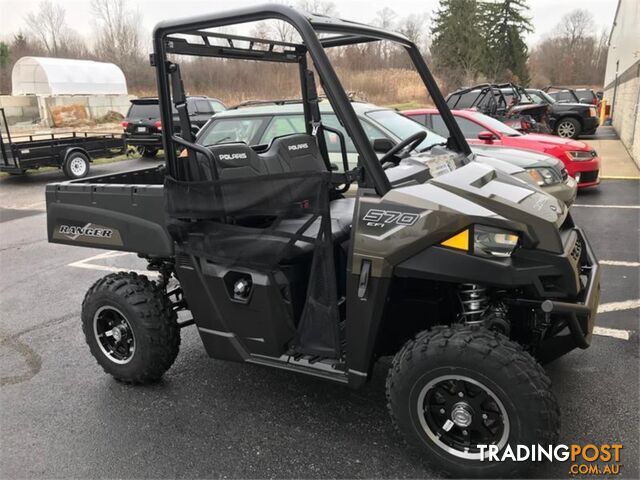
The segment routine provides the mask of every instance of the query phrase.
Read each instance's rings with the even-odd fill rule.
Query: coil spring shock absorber
[[[462,284],[459,288],[458,294],[461,306],[461,318],[466,325],[481,324],[485,321],[483,317],[489,306],[488,299],[486,293],[486,288],[478,284]]]

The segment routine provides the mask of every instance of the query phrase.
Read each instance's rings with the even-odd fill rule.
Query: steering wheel
[[[380,159],[380,163],[384,165],[385,163],[389,162],[397,166],[401,160],[396,154],[405,150],[410,151],[416,148],[427,136],[427,132],[423,130],[417,132],[398,143],[383,156]]]

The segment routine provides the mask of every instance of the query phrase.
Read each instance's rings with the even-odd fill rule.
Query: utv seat
[[[314,137],[304,134],[294,134],[273,139],[267,150],[260,156],[271,171],[282,169],[283,173],[291,172],[322,171],[328,171]],[[334,199],[330,204],[331,230],[333,241],[341,242],[350,235],[353,213],[355,205],[355,198],[346,199]],[[291,233],[295,233],[310,219],[309,214],[296,218],[283,219],[277,229]],[[301,233],[306,236],[313,237],[317,236],[321,223],[319,218]]]
[[[355,206],[355,198],[344,198],[333,200],[330,204],[331,232],[333,241],[341,243],[349,237],[351,232],[353,214]],[[306,215],[298,218],[291,218],[282,220],[278,229],[290,233],[296,233],[311,217]],[[299,233],[303,234],[302,235],[315,238],[318,234],[321,224],[321,219],[319,218],[303,231]]]
[[[256,178],[292,172],[321,172],[327,169],[313,136],[302,134],[294,134],[274,139],[264,153],[257,154],[251,147],[241,143],[218,145],[208,147],[214,157],[220,180],[255,177]],[[282,198],[275,198],[276,195],[292,196],[286,200],[293,202],[305,200],[296,198],[296,193],[281,187],[275,195],[267,182],[257,181],[248,191],[246,183],[222,185],[221,190],[223,201],[230,199],[234,202],[232,209],[237,211],[250,210],[257,207],[268,210],[270,205],[282,205]],[[249,231],[245,234],[238,232],[226,239],[219,238],[215,241],[221,256],[226,251],[231,257],[237,246],[260,242],[260,249],[277,251],[283,244],[288,242],[287,238],[271,234],[266,229],[259,233]],[[342,242],[349,237],[355,203],[355,198],[343,198],[330,201],[331,231],[333,242]],[[316,238],[321,224],[320,217],[303,231],[298,232],[311,217],[310,215],[284,218],[274,230],[293,234],[297,232],[305,236]],[[299,240],[290,250],[287,259],[301,257],[313,251],[314,244]],[[212,167],[206,158],[199,156],[196,171],[200,181],[213,179]],[[256,226],[256,216],[245,216],[239,215],[234,217],[239,226]]]
[[[317,145],[314,137],[306,134],[293,134],[274,138],[264,152],[259,155],[264,162],[266,167],[270,173],[307,172],[318,172],[327,171],[327,167],[324,162]]]

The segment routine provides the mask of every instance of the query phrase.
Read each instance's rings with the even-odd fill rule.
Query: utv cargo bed
[[[47,223],[49,242],[89,247],[134,252],[148,256],[171,256],[173,252],[173,243],[167,231],[164,210],[163,180],[164,176],[160,168],[156,167],[46,185]]]

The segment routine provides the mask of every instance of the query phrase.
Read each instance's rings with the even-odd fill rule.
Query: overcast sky
[[[530,0],[532,21],[535,31],[528,39],[529,44],[533,44],[550,32],[563,15],[577,8],[587,9],[593,14],[598,30],[604,29],[610,30],[618,0]],[[229,1],[211,0],[126,0],[127,4],[139,11],[144,29],[151,31],[154,25],[161,20],[225,10],[229,8],[265,3],[260,0],[233,0]],[[389,6],[401,17],[421,13],[431,14],[439,4],[439,0],[334,0],[341,17],[367,23],[375,17],[375,12]],[[4,39],[9,34],[24,28],[24,15],[36,9],[40,0],[0,0],[0,16],[2,20],[2,30],[0,34]],[[53,0],[65,7],[68,24],[83,35],[90,36],[92,31],[90,0]]]

